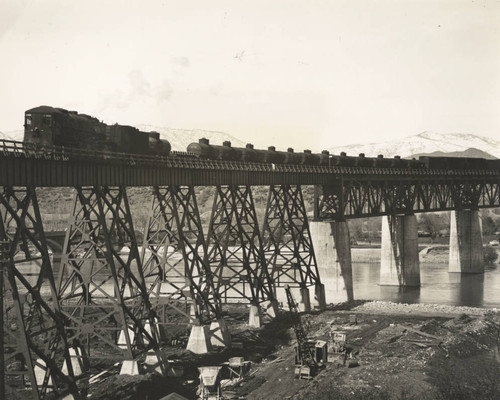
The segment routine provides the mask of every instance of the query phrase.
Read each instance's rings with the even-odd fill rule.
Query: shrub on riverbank
[[[485,246],[483,250],[483,259],[485,264],[490,265],[494,263],[498,258],[498,254],[496,250],[493,247],[489,246]]]

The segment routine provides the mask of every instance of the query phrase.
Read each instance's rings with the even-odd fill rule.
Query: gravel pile
[[[477,308],[473,307],[432,304],[409,304],[377,301],[373,301],[362,304],[352,310],[355,311],[365,313],[379,313],[402,314],[459,314],[476,315],[478,316],[483,315],[487,312],[497,312],[497,308],[489,309]]]

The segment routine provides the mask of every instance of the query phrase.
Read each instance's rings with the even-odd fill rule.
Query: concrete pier
[[[221,318],[216,321],[212,322],[209,329],[210,335],[210,342],[212,346],[217,347],[231,347],[231,336],[228,328],[226,323],[224,319]]]
[[[252,304],[250,305],[249,320],[248,325],[255,328],[259,328],[261,327],[263,322],[262,319],[263,318],[262,313],[261,307],[258,305]]]
[[[73,371],[74,376],[77,377],[81,375],[87,371],[89,363],[88,364],[88,359],[84,353],[83,347],[69,347],[69,352],[70,360]],[[62,372],[68,376],[68,367],[65,359],[62,368]]]
[[[472,273],[484,273],[483,251],[482,240],[482,233],[479,215],[477,210],[462,210],[460,211],[451,211],[450,220],[450,236],[449,259],[449,272]]]
[[[201,325],[193,325],[191,330],[186,349],[196,354],[203,354],[207,353],[212,350],[211,341],[210,343],[209,327]]]
[[[139,365],[137,360],[123,360],[119,375],[138,375],[140,374]]]
[[[410,215],[396,216],[383,216],[382,221],[381,267],[380,270],[380,285],[411,286],[420,286],[420,274],[418,248],[418,233],[416,215]]]
[[[353,299],[352,268],[351,256],[350,237],[347,222],[328,222],[312,221],[309,225],[314,249],[320,275],[324,281],[333,282],[326,286],[322,285],[324,290],[324,299],[325,303],[335,303]],[[321,309],[320,299],[322,302],[322,298],[321,288],[315,287],[315,296]]]
[[[309,289],[306,287],[304,288],[300,288],[300,295],[298,305],[298,310],[301,312],[307,312],[311,311],[311,306]]]

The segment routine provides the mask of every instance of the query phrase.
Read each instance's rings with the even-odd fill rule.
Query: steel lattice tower
[[[31,387],[30,399],[43,399],[49,396],[71,394],[76,398],[80,398],[75,382],[69,354],[69,347],[64,328],[64,321],[57,301],[54,278],[34,187],[18,188],[4,188],[0,189],[0,241],[4,246],[0,254],[0,296],[1,302],[0,351],[0,374],[1,380],[0,397],[5,398],[7,389],[13,384],[18,387],[23,387],[28,381]],[[62,373],[64,364],[67,364],[66,373]]]
[[[67,230],[57,289],[63,312],[69,322],[66,327],[69,339],[76,344],[82,345],[90,358],[106,358],[132,360],[148,348],[158,349],[158,335],[153,323],[155,316],[148,297],[125,188],[121,187],[105,187],[95,186],[86,188],[77,187],[74,200],[73,215]]]

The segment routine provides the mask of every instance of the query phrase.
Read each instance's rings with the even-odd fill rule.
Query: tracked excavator
[[[301,379],[312,379],[317,374],[319,369],[323,366],[316,361],[315,354],[315,346],[316,342],[308,340],[299,314],[297,304],[294,299],[288,284],[285,288],[288,304],[291,315],[293,326],[297,341],[295,357],[295,377]]]

